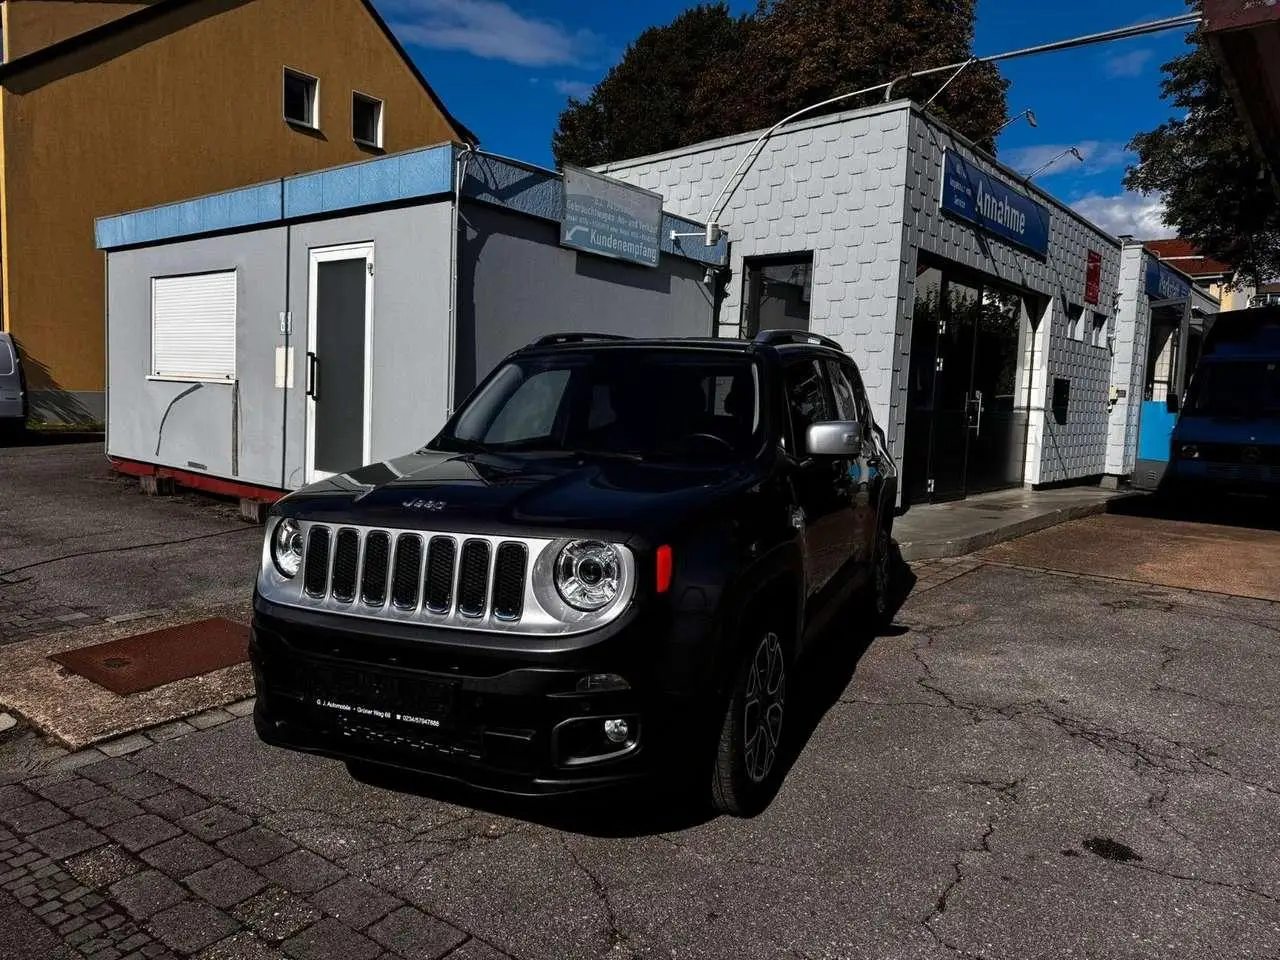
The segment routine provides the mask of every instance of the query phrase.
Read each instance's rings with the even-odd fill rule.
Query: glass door
[[[970,388],[969,449],[966,476],[967,492],[972,493],[1020,485],[1025,475],[1025,456],[1028,419],[1025,396],[1019,397],[1016,390],[1020,345],[1019,333],[1023,322],[1021,295],[987,286],[983,291],[979,322],[975,326],[975,348],[972,383]]]
[[[943,314],[938,336],[931,473],[934,500],[960,499],[967,494],[966,480],[972,419],[975,409],[972,389],[976,341],[982,312],[982,290],[978,287],[949,279],[944,283]]]

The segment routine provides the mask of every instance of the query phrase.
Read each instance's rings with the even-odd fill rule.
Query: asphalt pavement
[[[112,472],[101,442],[34,437],[19,446],[0,446],[0,643],[23,639],[63,617],[71,625],[165,608],[198,607],[246,601],[261,544],[261,528],[239,520],[237,504],[193,494],[154,499],[142,496],[137,481]]]
[[[791,718],[798,753],[776,802],[756,820],[709,819],[662,797],[611,797],[577,807],[504,804],[419,783],[404,793],[356,783],[339,764],[265,748],[244,718],[26,786],[0,798],[1,820],[18,840],[55,854],[52,865],[144,943],[180,956],[237,957],[430,957],[763,957],[860,958],[1269,957],[1280,953],[1280,747],[1275,690],[1280,679],[1280,604],[989,562],[980,557],[925,567],[893,630],[869,643],[850,632],[832,636],[800,697],[808,716]],[[47,941],[47,930],[5,922],[1,937]],[[20,868],[0,878],[10,898],[24,879]],[[18,911],[0,895],[0,916]]]

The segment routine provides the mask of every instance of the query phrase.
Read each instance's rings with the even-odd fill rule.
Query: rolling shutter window
[[[152,375],[185,379],[228,381],[235,378],[235,343],[237,304],[237,273],[233,271],[153,279]]]

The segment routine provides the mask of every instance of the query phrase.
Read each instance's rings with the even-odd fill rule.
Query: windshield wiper
[[[596,450],[576,449],[571,452],[576,459],[604,459],[623,460],[631,462],[642,462],[646,460],[646,455],[636,452],[626,451]]]

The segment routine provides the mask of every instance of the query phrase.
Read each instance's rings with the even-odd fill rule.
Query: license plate
[[[451,711],[456,684],[450,681],[341,667],[316,667],[311,670],[308,698],[314,706],[325,710],[440,730]]]

